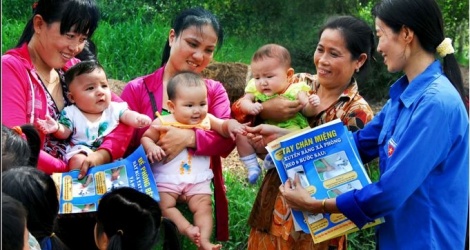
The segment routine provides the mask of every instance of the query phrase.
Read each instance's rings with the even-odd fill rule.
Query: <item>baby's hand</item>
[[[261,103],[256,102],[252,104],[250,109],[248,113],[250,115],[257,115],[262,111],[263,107]]]
[[[151,118],[146,115],[142,114],[139,114],[136,118],[136,123],[139,128],[145,127],[150,125],[152,122]]]
[[[320,100],[319,96],[315,94],[311,94],[308,98],[309,103],[313,106],[316,107],[320,104]]]
[[[149,148],[146,153],[147,153],[147,156],[151,164],[152,163],[159,161],[162,161],[165,156],[166,158],[166,155],[162,148],[159,146],[155,144]]]
[[[227,124],[227,129],[230,136],[234,141],[235,139],[237,134],[244,135],[246,135],[247,134],[246,129],[246,125],[244,124],[242,124],[237,121],[233,119],[231,119],[224,122],[228,123]]]
[[[51,116],[47,115],[46,115],[44,120],[38,118],[37,120],[36,118],[35,126],[38,130],[44,134],[49,134],[57,132],[59,130],[59,126],[58,122],[54,120]]]

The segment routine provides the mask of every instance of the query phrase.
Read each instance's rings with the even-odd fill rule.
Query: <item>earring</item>
[[[360,69],[358,67],[356,70],[356,73],[359,73]]]

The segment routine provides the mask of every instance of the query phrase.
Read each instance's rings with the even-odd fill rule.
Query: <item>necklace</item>
[[[59,79],[59,76],[55,77],[53,81],[47,81],[45,77],[37,70],[36,71],[36,72],[42,81],[44,81],[44,84],[45,82],[47,86],[52,85],[56,85],[54,84],[58,83]]]

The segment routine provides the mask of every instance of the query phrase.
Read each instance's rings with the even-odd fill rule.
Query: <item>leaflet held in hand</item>
[[[281,180],[283,184],[289,179],[294,179],[298,175],[302,186],[310,192],[312,198],[320,200],[327,198],[333,198],[343,193],[356,189],[360,189],[371,182],[360,158],[354,141],[351,134],[339,119],[332,121],[313,128],[306,128],[286,135],[268,144],[267,150],[273,160]],[[346,218],[343,214],[314,214],[293,210],[292,213],[297,229],[311,234],[315,243],[320,242],[358,230],[354,223]],[[376,225],[383,222],[382,218],[368,224],[364,228]]]
[[[75,170],[64,173],[54,173],[52,176],[55,182],[59,192],[59,214],[75,213],[92,212],[97,211],[97,207],[100,199],[105,193],[115,188],[122,187],[130,187],[147,194],[157,201],[161,200],[160,199],[155,181],[148,161],[142,146],[141,146],[126,158],[111,163],[93,167],[89,169],[88,174],[81,180],[78,179],[79,171]]]

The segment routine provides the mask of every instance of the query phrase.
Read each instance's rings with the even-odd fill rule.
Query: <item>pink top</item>
[[[234,147],[234,142],[229,138],[225,138],[214,131],[207,131],[200,129],[195,129],[196,133],[196,149],[194,153],[200,155],[211,156],[211,165],[214,175],[213,179],[215,200],[216,215],[217,241],[228,241],[228,202],[225,193],[226,192],[222,172],[222,166],[220,156],[226,157],[230,154]],[[149,95],[146,88],[154,95],[157,109],[161,113],[162,109],[163,83],[163,79],[164,67],[161,67],[151,74],[137,78],[129,82],[125,87],[120,97],[128,103],[130,109],[149,116],[150,117],[155,117]],[[231,117],[230,103],[226,91],[220,82],[209,79],[205,79],[208,95],[208,112],[219,118],[228,119]],[[140,145],[140,140],[147,127],[140,129],[135,129],[130,146],[127,152],[129,153]]]
[[[8,127],[32,123],[38,118],[44,119],[48,110],[46,93],[32,63],[26,42],[22,47],[12,49],[6,52],[2,57],[2,123]],[[113,160],[123,156],[129,141],[132,127],[122,124],[120,124],[114,131],[107,136],[99,148],[107,150],[111,155]],[[65,162],[53,157],[41,149],[38,162],[38,168],[49,174],[56,172],[63,172],[68,170]],[[66,64],[62,70],[65,71],[80,60],[73,58]],[[40,132],[41,145],[44,145],[45,135]],[[120,102],[122,101],[118,96],[113,94],[112,100]]]

